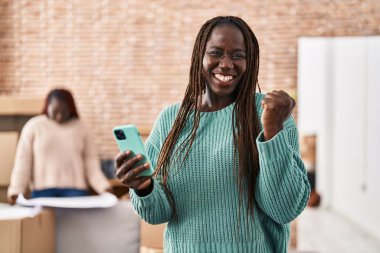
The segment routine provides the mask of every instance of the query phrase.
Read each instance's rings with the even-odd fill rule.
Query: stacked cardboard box
[[[25,98],[11,97],[1,96],[0,99],[0,115],[16,116],[17,115],[28,115],[32,116],[40,113],[42,109],[43,101],[45,101],[41,98]]]
[[[163,252],[163,242],[164,232],[166,225],[167,224],[151,225],[143,221],[141,221],[141,232],[140,236],[141,240],[140,239],[141,245],[141,253],[159,253]]]
[[[55,252],[55,217],[53,209],[44,209],[37,215],[31,218],[0,219],[0,253],[48,253]],[[3,209],[8,207],[2,207]]]
[[[44,100],[40,98],[25,98],[4,96],[0,96],[0,147],[0,202],[7,202],[6,195],[7,188],[10,182],[10,177],[13,166],[18,138],[19,133],[27,120],[31,117],[40,113],[42,108],[42,105]]]
[[[310,171],[315,171],[316,163],[316,135],[305,135],[301,137],[300,141],[300,145],[301,155],[304,162],[307,170]]]
[[[10,182],[10,178],[13,167],[16,150],[18,138],[17,132],[0,132],[0,162],[1,160],[0,167],[0,202],[7,202],[6,193]]]

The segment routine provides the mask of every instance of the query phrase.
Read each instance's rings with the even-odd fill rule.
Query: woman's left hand
[[[18,195],[16,194],[14,194],[8,197],[8,201],[10,205],[15,205],[16,203],[16,202]]]
[[[280,131],[283,129],[285,120],[291,115],[294,108],[296,104],[295,100],[289,96],[286,92],[282,91],[283,90],[277,91],[276,90],[266,94],[261,103],[263,110],[261,118],[261,122],[264,130],[264,136],[265,140],[269,140],[273,137]]]

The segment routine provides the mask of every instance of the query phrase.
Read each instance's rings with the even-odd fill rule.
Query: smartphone
[[[152,165],[149,158],[146,153],[144,145],[139,132],[135,125],[123,125],[121,126],[117,126],[113,129],[113,133],[118,146],[120,152],[125,152],[126,150],[130,150],[133,156],[139,154],[143,155],[143,159],[139,162],[138,162],[137,166],[141,165],[145,163],[149,163],[151,165],[150,168],[142,172],[139,176],[151,176],[154,172]]]

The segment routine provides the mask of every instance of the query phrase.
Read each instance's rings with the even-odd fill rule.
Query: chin
[[[216,85],[214,84],[212,88],[212,92],[216,95],[220,97],[233,96],[237,87],[237,85],[232,85],[228,87],[221,87],[220,85]]]

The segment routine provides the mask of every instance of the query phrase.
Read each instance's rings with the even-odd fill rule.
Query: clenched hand
[[[261,103],[263,110],[261,118],[261,122],[264,130],[264,136],[265,140],[269,140],[274,137],[277,133],[283,129],[285,120],[291,115],[296,103],[294,99],[290,97],[287,93],[281,90],[279,91],[274,90],[274,91],[267,93],[263,99]]]

